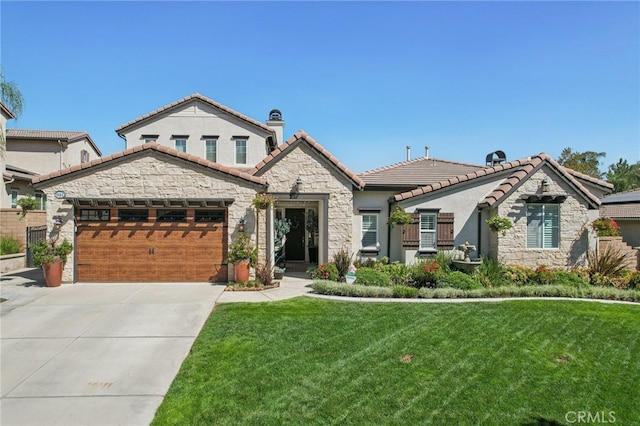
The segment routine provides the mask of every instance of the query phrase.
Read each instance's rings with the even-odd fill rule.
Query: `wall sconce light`
[[[542,192],[548,192],[550,188],[550,181],[546,177],[542,180],[541,185]]]
[[[240,233],[244,233],[245,231],[245,225],[246,223],[244,218],[241,218],[238,224],[238,230]]]
[[[302,190],[302,186],[303,184],[302,180],[300,176],[298,176],[296,180],[296,188],[297,192],[300,192]]]
[[[61,217],[59,216],[54,216],[53,219],[53,225],[55,229],[59,229],[62,226],[63,222]]]

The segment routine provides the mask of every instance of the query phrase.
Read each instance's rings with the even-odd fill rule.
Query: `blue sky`
[[[1,67],[6,78],[17,83],[26,100],[23,116],[8,128],[86,130],[106,155],[124,149],[124,142],[114,131],[118,126],[196,91],[264,123],[271,108],[280,109],[286,122],[285,138],[302,128],[357,173],[406,159],[405,145],[412,145],[412,157],[424,155],[424,145],[429,145],[431,157],[483,164],[486,154],[501,148],[511,160],[546,151],[556,159],[564,147],[607,152],[601,171],[622,157],[631,162],[640,161],[640,2],[22,2],[1,1]]]

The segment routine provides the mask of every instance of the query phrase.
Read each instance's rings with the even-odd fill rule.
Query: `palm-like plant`
[[[6,80],[0,68],[0,101],[9,108],[16,118],[21,115],[24,105],[24,99],[18,87],[14,82]],[[0,155],[4,156],[6,149],[6,141],[4,131],[0,131]]]

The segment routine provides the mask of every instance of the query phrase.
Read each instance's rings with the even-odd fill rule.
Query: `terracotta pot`
[[[43,264],[42,266],[46,285],[49,287],[57,287],[61,285],[62,279],[63,264],[62,260],[58,259],[58,260],[52,263]]]
[[[234,281],[238,283],[243,283],[249,281],[250,270],[250,266],[249,261],[240,261],[234,265]]]

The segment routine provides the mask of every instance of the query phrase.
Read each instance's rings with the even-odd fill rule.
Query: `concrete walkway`
[[[216,303],[243,302],[265,302],[292,298],[312,291],[307,285],[312,281],[299,277],[285,277],[279,288],[258,292],[224,292],[225,286],[202,283],[148,283],[70,284],[55,288],[45,288],[39,269],[27,269],[0,276],[0,297],[8,300],[0,304],[1,325],[0,354],[1,361],[0,402],[0,421],[1,425],[149,425],[157,409],[201,329]]]

